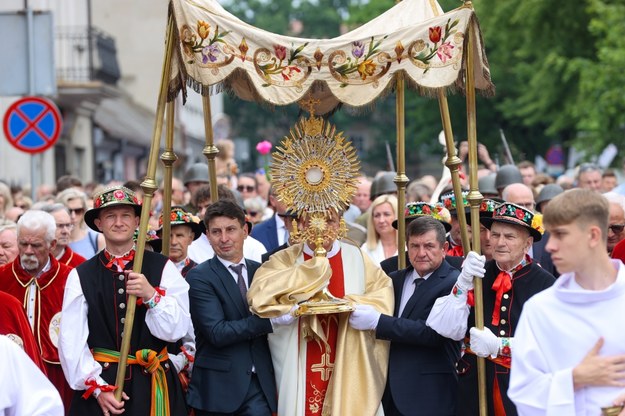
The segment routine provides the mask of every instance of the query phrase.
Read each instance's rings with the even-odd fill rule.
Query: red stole
[[[306,416],[320,415],[322,410],[325,397],[335,361],[339,318],[339,314],[329,314],[325,315],[317,315],[326,335],[327,345],[319,340],[313,340],[307,341],[306,350],[306,381],[305,412]],[[345,294],[343,268],[341,250],[329,260],[332,273],[328,288],[331,294],[338,298],[343,298]],[[305,260],[311,259],[309,255],[305,255]]]
[[[28,296],[31,283],[35,281],[36,289],[34,293],[34,325],[32,330],[42,358],[45,362],[53,364],[60,364],[57,347],[64,290],[66,281],[71,268],[58,262],[54,257],[50,255],[50,269],[36,279],[30,276],[22,267],[18,256],[14,261],[3,266],[0,270],[0,279],[2,289],[19,300],[27,313],[30,300]]]
[[[46,373],[46,368],[38,349],[25,313],[19,301],[14,297],[4,292],[0,291],[0,334],[5,335],[19,345],[35,363],[44,374]]]
[[[73,396],[73,392],[67,383],[61,367],[57,349],[63,298],[66,280],[71,268],[57,261],[54,256],[50,255],[50,269],[36,279],[30,276],[22,267],[18,256],[14,261],[3,266],[0,270],[0,279],[3,290],[17,298],[22,304],[24,311],[28,311],[30,285],[34,279],[36,287],[34,294],[34,322],[33,333],[41,358],[45,364],[48,378],[59,392],[66,408],[70,405]]]
[[[59,262],[68,266],[73,269],[87,260],[82,256],[74,251],[68,246],[66,246],[63,255],[58,260]]]

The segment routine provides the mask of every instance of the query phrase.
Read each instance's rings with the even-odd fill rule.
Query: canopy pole
[[[172,15],[168,20],[166,39],[165,57],[162,70],[161,83],[157,104],[156,115],[154,125],[154,129],[145,180],[141,184],[144,194],[140,219],[139,233],[136,245],[136,252],[134,260],[133,272],[140,273],[142,266],[151,203],[157,186],[155,181],[156,165],[160,144],[168,86],[169,77],[174,45],[174,27]],[[128,295],[124,328],[120,352],[119,363],[116,378],[115,398],[121,402],[124,385],[124,382],[136,307],[136,296]]]
[[[204,119],[205,135],[205,146],[202,152],[207,159],[209,171],[209,179],[211,198],[211,203],[217,202],[218,198],[215,158],[219,151],[216,146],[214,146],[213,138],[212,117],[211,111],[210,96],[203,96],[202,97]]]
[[[397,74],[396,93],[396,121],[397,143],[397,171],[394,180],[397,187],[398,194],[397,215],[398,245],[398,270],[406,268],[405,248],[406,244],[405,223],[405,218],[404,214],[406,202],[405,191],[409,180],[405,173],[405,83],[403,71]]]
[[[170,220],[171,209],[173,170],[173,165],[178,158],[173,149],[175,112],[175,101],[171,101],[166,103],[166,122],[165,149],[160,158],[164,166],[164,180],[163,201],[162,216],[163,220],[161,236],[162,242],[162,248],[161,253],[168,257],[169,253],[171,233],[171,218]]]
[[[474,45],[475,35],[472,25],[468,25],[466,46],[467,44],[465,69],[466,77],[465,83],[466,91],[467,129],[469,151],[468,155],[470,192],[466,198],[470,206],[472,224],[479,224],[479,209],[483,196],[479,191],[477,173],[478,168],[477,145],[476,116],[474,63],[475,55]],[[477,357],[478,376],[479,408],[481,416],[486,416],[488,412],[486,393],[486,379],[485,358]],[[474,277],[475,325],[480,330],[484,328],[483,296],[482,279]],[[480,241],[478,228],[472,234],[473,246],[475,251],[480,252]],[[473,10],[471,1],[467,1],[465,5]]]

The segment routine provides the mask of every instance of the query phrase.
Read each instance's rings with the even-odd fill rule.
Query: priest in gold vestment
[[[323,245],[328,254],[325,258],[314,256],[315,243],[310,241],[294,245],[273,255],[257,270],[248,294],[248,301],[252,312],[262,317],[283,317],[285,325],[274,326],[274,332],[268,335],[278,389],[278,416],[337,415],[383,415],[381,400],[386,381],[389,345],[388,341],[376,340],[374,331],[357,331],[348,325],[349,312],[305,315],[295,317],[299,303],[310,299],[326,287],[333,296],[356,303],[372,305],[382,314],[392,314],[394,306],[392,283],[389,277],[380,269],[358,248],[333,238],[324,240]],[[339,225],[339,213],[326,214],[327,235],[334,236]]]

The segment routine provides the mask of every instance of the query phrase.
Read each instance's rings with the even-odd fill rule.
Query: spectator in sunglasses
[[[87,197],[85,193],[75,188],[68,188],[57,195],[57,202],[61,203],[67,207],[73,225],[69,247],[75,252],[87,259],[92,257],[104,247],[104,239],[103,235],[88,228],[84,220],[84,215],[87,205]]]
[[[604,194],[609,203],[609,212],[607,236],[607,249],[609,254],[611,254],[617,244],[625,238],[625,196],[620,195],[612,192]]]
[[[240,175],[238,179],[237,191],[240,192],[244,200],[258,196],[258,183],[256,178],[253,174],[249,173],[245,173]]]
[[[259,196],[246,199],[244,201],[245,210],[249,219],[253,224],[257,224],[263,220],[263,216],[266,205],[265,201]]]

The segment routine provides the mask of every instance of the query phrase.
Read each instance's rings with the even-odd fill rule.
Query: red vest
[[[3,265],[0,269],[0,283],[3,290],[18,299],[27,313],[29,300],[28,295],[30,285],[34,278],[37,288],[35,295],[34,322],[33,333],[43,359],[46,363],[60,364],[57,347],[64,290],[66,281],[71,268],[58,262],[54,257],[50,255],[50,270],[44,273],[37,279],[30,276],[22,267],[18,256],[13,262]]]
[[[22,348],[45,375],[46,369],[40,354],[27,319],[21,304],[16,298],[4,292],[0,291],[0,334],[5,335],[22,347]]]
[[[79,254],[75,252],[68,246],[66,246],[63,254],[60,259],[58,259],[59,262],[68,266],[73,269],[87,260]]]

